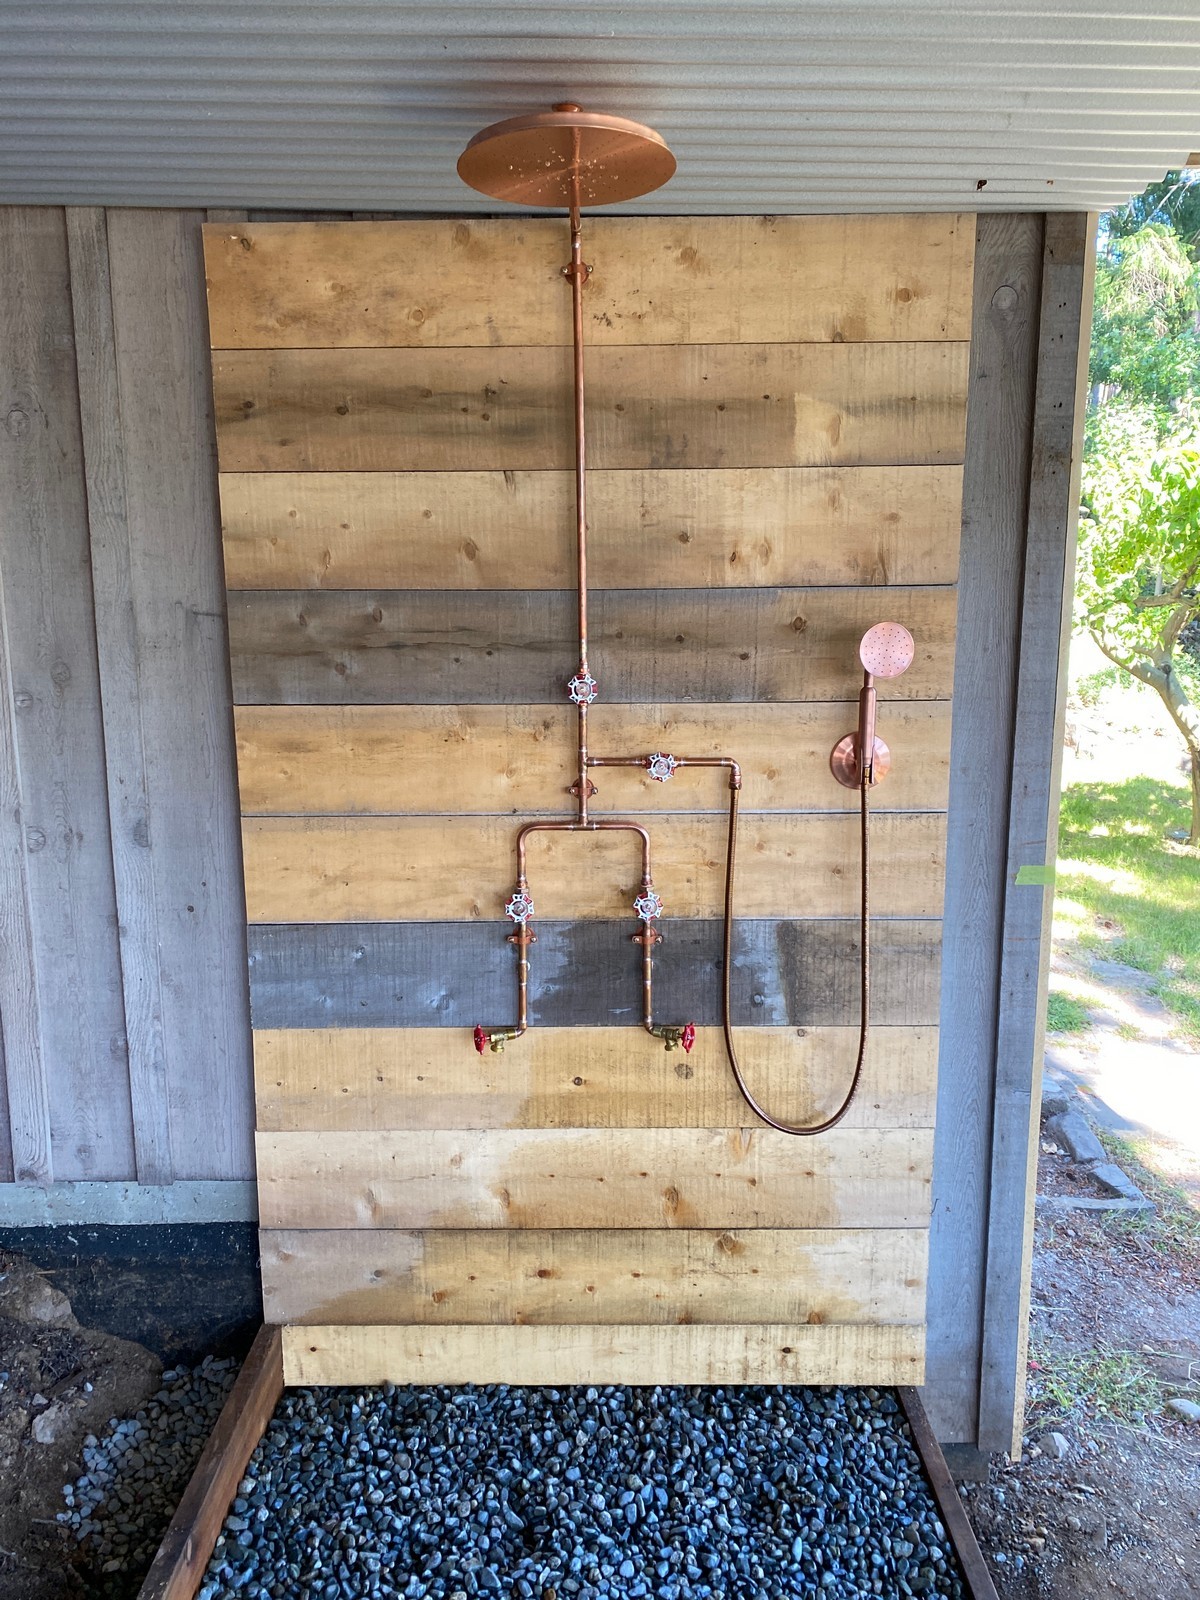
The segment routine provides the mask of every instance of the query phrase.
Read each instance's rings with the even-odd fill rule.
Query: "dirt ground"
[[[132,1416],[158,1388],[163,1368],[156,1357],[139,1345],[79,1326],[68,1301],[37,1269],[16,1258],[0,1257],[0,1600],[72,1600],[89,1594],[88,1571],[78,1548],[54,1519],[63,1506],[62,1485],[79,1475],[84,1437],[104,1432],[110,1418]]]
[[[1139,1600],[1193,1600],[1200,1595],[1200,1424],[1177,1417],[1165,1405],[1172,1396],[1200,1398],[1200,1292],[1195,1255],[1171,1245],[1154,1223],[1075,1212],[1044,1211],[1037,1221],[1034,1252],[1027,1452],[1019,1464],[996,1460],[986,1484],[966,1485],[963,1498],[1003,1600],[1091,1600],[1104,1595]],[[1088,1195],[1096,1192],[1064,1153],[1042,1153],[1038,1193]],[[1054,1460],[1036,1446],[1046,1431],[1058,1431],[1068,1444],[1066,1457]]]

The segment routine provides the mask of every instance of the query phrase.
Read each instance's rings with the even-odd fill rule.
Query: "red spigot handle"
[[[690,1053],[694,1045],[696,1036],[696,1030],[694,1024],[689,1022],[683,1027],[680,1037],[680,1042],[685,1053]]]
[[[480,1025],[476,1025],[474,1029],[473,1037],[476,1050],[482,1055],[485,1051],[489,1042],[489,1035]]]

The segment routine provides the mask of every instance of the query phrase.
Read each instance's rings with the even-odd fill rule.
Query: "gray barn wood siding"
[[[35,1186],[79,1182],[80,1204],[94,1204],[97,1183],[147,1198],[140,1214],[162,1216],[162,1184],[186,1185],[196,1220],[228,1214],[229,1194],[253,1174],[246,947],[199,223],[197,211],[0,207],[0,1178]],[[1045,892],[1040,917],[1012,876],[1031,852],[1050,847],[1041,813],[1057,794],[1053,771],[1032,785],[1013,756],[1017,720],[1042,738],[1033,765],[1049,760],[1061,690],[1056,629],[1071,545],[1070,495],[1039,482],[1049,442],[1060,477],[1079,385],[1062,347],[1076,335],[1088,273],[1077,270],[1088,219],[1023,215],[980,218],[967,451],[930,1292],[927,1400],[941,1439],[1002,1447],[1014,1412],[1024,1314],[1021,1267],[1028,1157],[1028,1111],[1037,1081],[1035,1007],[1044,987]],[[1036,578],[1039,625],[1022,630],[1023,588]],[[1001,954],[1020,938],[1022,970],[1001,981]],[[71,1196],[55,1189],[45,1215],[71,1221]],[[1065,283],[1065,302],[1044,302],[1049,273]],[[1065,280],[1054,253],[1073,250]],[[1031,526],[1037,567],[1025,570]]]
[[[251,1176],[251,1088],[241,877],[198,213],[29,208],[0,212],[0,677],[4,722],[0,763],[0,1002],[8,1108],[5,1171],[25,1181],[223,1179]]]

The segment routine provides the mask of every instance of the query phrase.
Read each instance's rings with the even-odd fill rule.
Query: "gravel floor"
[[[63,1488],[67,1509],[57,1517],[86,1549],[90,1593],[119,1600],[136,1593],[236,1376],[237,1362],[207,1358],[198,1368],[177,1368],[163,1373],[163,1386],[132,1419],[113,1418],[103,1436],[88,1435],[84,1442],[84,1474]]]
[[[780,1596],[934,1596],[965,1600],[966,1592],[898,1403],[886,1389],[397,1388],[365,1390],[291,1390],[285,1395],[247,1471],[200,1590],[198,1600],[345,1600],[349,1597],[462,1600],[491,1593],[531,1600],[592,1596],[772,1600]]]

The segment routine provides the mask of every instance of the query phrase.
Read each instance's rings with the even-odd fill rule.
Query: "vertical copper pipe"
[[[588,654],[588,609],[585,398],[583,309],[583,287],[589,274],[582,258],[581,216],[577,200],[570,208],[571,257],[567,272],[571,283],[572,301],[575,462],[579,676],[586,679],[589,673]],[[580,823],[588,820],[589,781],[587,771],[587,703],[578,704],[578,806]]]

